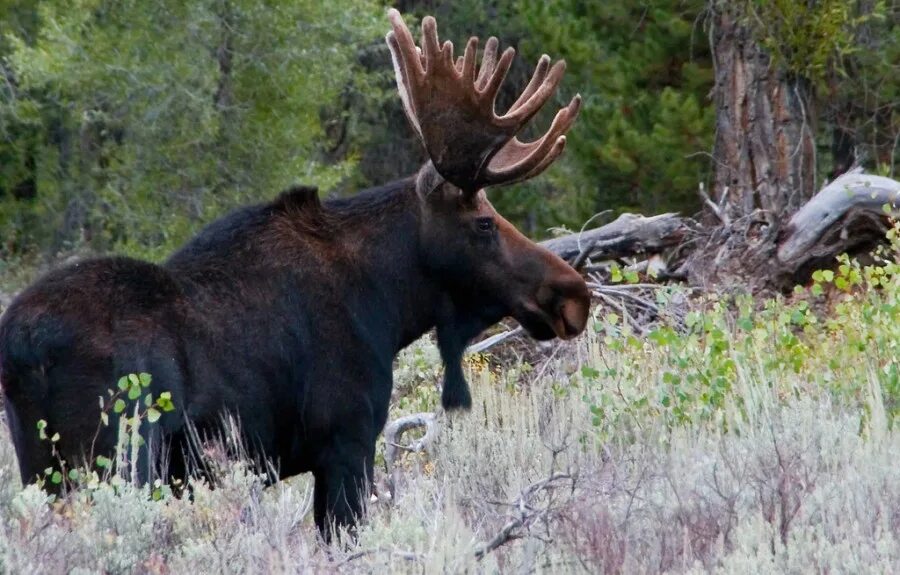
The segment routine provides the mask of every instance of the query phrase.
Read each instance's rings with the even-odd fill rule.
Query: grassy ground
[[[6,427],[0,429],[0,573],[140,573],[373,572],[798,573],[900,573],[900,434],[892,423],[900,406],[900,274],[895,265],[864,270],[847,262],[833,275],[817,275],[817,284],[788,300],[760,304],[745,300],[713,301],[678,324],[662,325],[639,338],[616,315],[599,310],[587,334],[535,366],[477,358],[468,360],[475,405],[469,414],[442,416],[439,440],[430,453],[406,456],[393,498],[374,502],[354,544],[329,549],[318,541],[310,519],[311,479],[305,475],[266,489],[241,461],[227,464],[222,484],[215,490],[196,484],[192,501],[167,497],[154,502],[146,490],[101,482],[51,509],[37,487],[21,488]],[[427,339],[401,355],[396,374],[398,392],[392,416],[434,408],[439,358]],[[664,306],[673,293],[660,291],[659,302]]]

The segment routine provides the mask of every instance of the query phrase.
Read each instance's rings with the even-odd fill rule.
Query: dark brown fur
[[[471,399],[459,364],[467,341],[506,315],[514,315],[537,337],[571,336],[583,329],[588,307],[588,291],[579,275],[558,258],[527,240],[495,212],[483,194],[464,194],[426,166],[418,176],[323,205],[312,188],[294,188],[267,204],[243,209],[214,223],[161,266],[120,257],[86,261],[52,272],[19,295],[0,322],[0,376],[23,481],[32,482],[55,464],[48,442],[38,440],[37,420],[46,420],[49,434],[60,433],[59,454],[71,465],[83,463],[86,453],[110,455],[115,445],[116,421],[102,428],[98,402],[122,375],[141,371],[153,374],[152,394],[171,391],[176,408],[154,425],[141,427],[148,443],[168,445],[169,475],[184,476],[185,422],[192,421],[201,432],[214,432],[224,411],[237,415],[252,456],[272,460],[281,477],[312,470],[316,477],[315,522],[325,531],[330,518],[343,525],[351,524],[363,508],[360,497],[372,476],[375,440],[386,420],[392,383],[392,360],[400,349],[434,327],[447,370],[442,401],[447,409],[469,407]],[[150,450],[142,449],[141,479],[150,481],[156,472]],[[486,219],[494,223],[488,232],[478,228]]]

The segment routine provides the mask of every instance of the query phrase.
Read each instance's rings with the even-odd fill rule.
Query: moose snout
[[[585,329],[590,312],[590,292],[584,280],[576,273],[577,278],[569,279],[560,285],[555,286],[557,306],[556,314],[558,325],[554,327],[558,337],[568,340],[578,335]]]
[[[548,328],[552,329],[552,335],[563,339],[570,339],[578,335],[585,329],[590,311],[590,293],[584,280],[576,271],[565,272],[549,280],[545,281],[536,294],[535,302],[539,310],[538,315],[542,317]]]

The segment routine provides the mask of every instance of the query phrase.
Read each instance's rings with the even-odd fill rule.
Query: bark
[[[815,189],[815,163],[811,103],[806,83],[801,79],[792,77],[777,67],[735,13],[739,8],[728,2],[715,2],[713,6],[711,39],[715,70],[716,135],[714,146],[714,192],[718,201],[727,196],[726,206],[730,217],[734,219],[748,215],[759,209],[778,215],[793,213],[812,195]]]

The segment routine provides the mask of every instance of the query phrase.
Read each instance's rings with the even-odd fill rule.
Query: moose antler
[[[399,12],[392,8],[388,15],[394,30],[385,37],[391,51],[399,90],[407,116],[423,143],[438,173],[444,178],[464,190],[472,192],[489,185],[507,184],[537,176],[563,152],[566,141],[565,133],[571,126],[579,111],[581,100],[579,95],[557,113],[549,130],[538,140],[526,144],[515,136],[553,95],[565,71],[565,61],[558,61],[551,67],[548,55],[541,56],[531,80],[519,98],[503,116],[495,113],[495,99],[515,55],[514,48],[507,48],[498,59],[498,40],[492,36],[486,43],[480,69],[476,72],[477,37],[470,37],[463,56],[454,61],[452,42],[439,43],[435,19],[429,16],[422,19],[422,49],[417,47]]]

